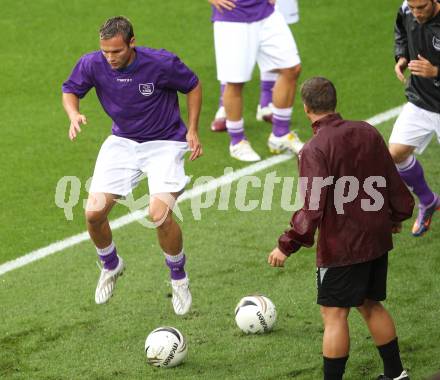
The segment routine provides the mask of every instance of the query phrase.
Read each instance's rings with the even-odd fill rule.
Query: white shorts
[[[389,140],[389,144],[401,144],[415,147],[415,152],[419,154],[423,152],[426,148],[434,135],[436,134],[439,142],[440,142],[440,114],[425,110],[409,102],[404,106],[402,111],[394,124],[393,130]]]
[[[184,155],[188,150],[187,143],[174,141],[155,141],[140,143],[121,137],[111,135],[104,142],[98,155],[92,180],[89,191],[91,193],[99,192],[125,196],[133,190],[142,178],[147,177],[150,195],[161,193],[173,193],[182,191],[188,182],[188,178],[184,171]]]
[[[298,4],[297,0],[277,0],[275,4],[275,8],[278,9],[285,19],[288,24],[293,24],[298,22],[299,20],[299,13]]]
[[[281,13],[275,11],[270,16],[263,20],[251,23],[214,21],[214,36],[217,72],[217,77],[221,82],[242,83],[249,81],[252,76],[252,72],[256,62],[262,72],[278,69],[294,67],[300,63],[300,59],[295,41],[292,34]]]

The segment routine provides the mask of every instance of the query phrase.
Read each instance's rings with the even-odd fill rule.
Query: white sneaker
[[[383,374],[378,377],[377,380],[409,380],[409,376],[405,370],[397,377],[392,379],[383,375]]]
[[[226,125],[226,114],[224,106],[220,106],[215,115],[214,119],[211,123],[211,130],[215,132],[220,132],[225,131],[227,130]]]
[[[116,268],[112,270],[108,270],[102,267],[100,276],[95,293],[95,302],[98,304],[102,304],[107,302],[110,298],[112,296],[116,281],[118,277],[122,275],[125,268],[124,263],[121,257],[119,257],[119,262]]]
[[[172,303],[174,310],[177,315],[182,315],[186,314],[189,310],[191,306],[192,302],[192,296],[189,287],[189,281],[188,277],[183,278],[185,279],[179,280],[171,280],[172,290]]]
[[[271,102],[268,106],[262,107],[258,103],[256,115],[256,120],[258,121],[262,121],[271,122],[272,120],[272,116],[273,112],[272,109],[273,105]]]
[[[253,149],[250,144],[247,140],[243,140],[238,143],[234,145],[231,144],[229,147],[231,157],[241,161],[252,162],[261,160],[261,158]]]
[[[285,135],[280,137],[276,137],[272,132],[269,137],[268,142],[268,146],[271,153],[279,154],[286,151],[298,154],[301,149],[303,148],[304,144],[293,130]]]
[[[226,119],[226,114],[224,106],[220,106],[222,107],[219,107],[215,115],[215,119]]]

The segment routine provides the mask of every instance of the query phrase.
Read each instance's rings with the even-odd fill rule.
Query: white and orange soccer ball
[[[251,295],[242,298],[239,302],[235,309],[235,320],[239,328],[246,334],[259,334],[271,331],[276,321],[277,314],[275,306],[270,299],[262,295]]]
[[[145,350],[148,364],[157,367],[171,368],[181,364],[185,359],[187,355],[187,345],[185,337],[182,335],[180,331],[173,327],[159,327],[151,332],[148,336],[145,342]]]

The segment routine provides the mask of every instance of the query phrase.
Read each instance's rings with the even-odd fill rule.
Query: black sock
[[[384,375],[390,378],[394,378],[400,376],[403,370],[403,367],[401,361],[397,336],[395,339],[388,343],[384,345],[377,347],[384,364]]]
[[[343,375],[345,370],[346,363],[348,359],[348,356],[341,358],[331,358],[323,357],[324,365],[324,380],[342,380]]]

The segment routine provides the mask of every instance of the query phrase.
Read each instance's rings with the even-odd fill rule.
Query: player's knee
[[[373,314],[382,310],[383,308],[382,304],[380,302],[372,300],[366,299],[363,305],[359,307],[357,307],[357,309],[366,320],[370,319]]]
[[[148,211],[150,221],[156,225],[156,227],[166,228],[169,224],[171,221],[171,213],[169,207],[167,207],[161,204],[151,204]]]
[[[301,64],[299,64],[295,66],[292,69],[292,74],[294,78],[294,79],[298,79],[301,73],[302,69]]]
[[[85,213],[86,222],[91,225],[98,225],[102,223],[106,220],[106,213],[102,211],[98,211],[86,210]]]
[[[394,163],[398,164],[403,162],[409,158],[407,157],[410,157],[412,153],[412,148],[410,147],[404,147],[399,145],[393,144],[392,143],[389,147],[389,151]]]
[[[327,325],[337,323],[341,323],[339,322],[344,321],[348,318],[349,312],[349,308],[331,307],[326,307],[322,306],[321,309],[321,315],[325,325]]]
[[[296,81],[299,77],[301,72],[301,66],[300,64],[296,65],[296,66],[280,70],[280,74],[285,76],[286,79],[292,82],[292,81]]]

